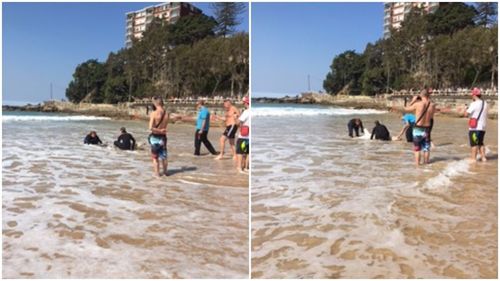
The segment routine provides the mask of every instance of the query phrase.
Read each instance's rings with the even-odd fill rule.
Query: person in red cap
[[[481,159],[482,161],[486,161],[484,141],[488,109],[488,104],[481,97],[481,92],[479,88],[474,88],[471,93],[473,101],[470,105],[466,111],[465,115],[469,117],[469,140],[471,148],[471,161],[476,161],[478,152],[480,153]]]
[[[250,145],[249,141],[250,135],[250,118],[249,101],[249,97],[245,96],[243,99],[243,104],[244,102],[245,109],[240,116],[238,120],[239,121],[240,129],[237,142],[236,143],[236,148],[237,160],[236,162],[238,171],[243,172],[246,168],[248,171],[249,165],[249,160],[248,156],[250,149]]]

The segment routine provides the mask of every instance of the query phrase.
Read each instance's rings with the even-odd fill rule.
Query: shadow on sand
[[[441,162],[454,161],[458,161],[463,160],[468,158],[460,157],[431,157],[431,163]],[[498,154],[490,154],[488,155],[487,156],[487,160],[498,160]]]
[[[189,172],[189,171],[193,171],[197,170],[197,167],[191,166],[193,167],[189,167],[183,166],[183,167],[176,169],[174,169],[168,170],[168,176],[170,176],[174,175],[178,173]]]
[[[431,156],[430,162],[431,164],[441,162],[443,162],[458,161],[466,159],[463,157],[433,157]]]

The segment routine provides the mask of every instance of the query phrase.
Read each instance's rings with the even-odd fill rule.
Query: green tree
[[[233,33],[230,37],[214,36],[214,30],[215,22],[211,17],[201,16],[183,17],[173,25],[161,19],[154,19],[148,26],[140,40],[135,39],[131,48],[121,50],[115,53],[110,53],[105,63],[100,65],[101,70],[96,68],[97,61],[89,61],[77,67],[74,75],[75,79],[68,85],[67,94],[71,101],[79,102],[87,97],[86,101],[97,102],[118,103],[137,98],[149,97],[156,95],[167,97],[230,95],[241,94],[248,90],[249,54],[248,46],[249,42],[247,33]],[[84,81],[89,81],[87,90],[86,85]]]
[[[106,79],[106,70],[104,64],[99,62],[95,59],[91,59],[77,66],[74,74],[73,75],[73,79],[66,90],[66,95],[69,101],[77,103],[83,101],[99,103],[104,101],[103,87]]]
[[[241,2],[216,2],[211,4],[218,26],[217,25],[219,35],[225,37],[234,33],[237,25],[241,23],[239,16],[242,13],[246,10],[245,4]]]
[[[356,53],[355,51],[351,50],[352,51],[347,51],[339,55],[334,58],[330,67],[331,71],[327,75],[323,83],[324,88],[329,94],[333,94],[335,95],[346,86],[349,88],[349,94],[358,95],[361,93],[361,76],[364,70],[364,60],[362,55]]]
[[[365,68],[361,78],[362,95],[373,95],[378,94],[383,92],[385,87],[386,79],[384,72],[383,61],[383,48],[382,41],[380,40],[374,44],[368,44],[365,49],[363,56],[365,61]]]
[[[187,44],[191,45],[197,41],[209,36],[213,36],[217,23],[213,17],[209,17],[203,14],[196,14],[198,15],[193,15],[181,17],[175,24],[169,26],[168,30],[172,38],[171,42],[175,45]]]
[[[450,2],[452,3],[447,3],[439,8],[433,13],[427,14],[428,28],[428,33],[431,35],[447,34],[450,35],[461,29],[465,28],[469,26],[474,26],[475,24],[474,20],[477,15],[476,9],[472,6],[459,2]]]
[[[109,103],[114,103],[123,102],[128,100],[129,92],[129,82],[126,75],[125,71],[126,59],[125,52],[126,51],[122,50],[117,53],[110,53],[107,60],[105,65],[107,74],[107,77],[104,86],[104,102]]]
[[[476,20],[477,24],[482,26],[487,27],[491,26],[495,24],[497,20],[497,7],[498,3],[494,2],[480,2],[476,4],[477,15]]]

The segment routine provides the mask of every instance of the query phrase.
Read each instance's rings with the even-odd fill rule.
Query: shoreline
[[[376,97],[362,96],[331,96],[326,94],[308,93],[300,96],[292,97],[272,98],[264,97],[252,98],[252,102],[256,104],[303,104],[345,107],[355,109],[366,109],[385,110],[392,113],[402,113],[405,103],[410,101],[411,97],[385,95]],[[470,96],[435,96],[431,98],[437,105],[437,115],[447,116],[457,118],[464,118],[463,115],[470,101]],[[489,103],[488,119],[498,119],[498,111],[497,104],[498,96],[484,96],[485,100]]]
[[[65,114],[104,117],[107,117],[113,120],[129,120],[148,121],[149,117],[148,113],[150,112],[145,105],[129,103],[115,104],[95,104],[85,103],[75,104],[68,102],[50,101],[32,105],[30,104],[21,106],[3,105],[2,110],[6,112],[30,112],[53,113],[61,113]],[[190,105],[182,104],[172,104],[170,103],[165,105],[166,111],[170,113],[170,123],[194,124],[196,121],[197,111],[194,104]],[[211,126],[216,127],[223,127],[223,121],[218,119],[219,116],[224,116],[224,111],[223,104],[207,105],[211,112]]]

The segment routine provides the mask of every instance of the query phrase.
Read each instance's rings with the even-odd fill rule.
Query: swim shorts
[[[153,159],[158,159],[163,160],[167,158],[167,151],[166,146],[167,142],[167,138],[164,136],[150,135],[149,140],[151,147],[151,155]]]
[[[234,124],[226,127],[225,132],[224,130],[223,135],[227,137],[229,139],[234,139],[235,137],[236,132],[238,128],[239,127],[235,124]]]
[[[429,152],[430,150],[430,141],[428,135],[427,128],[418,127],[414,127],[413,130],[413,143],[414,145],[413,150],[416,152],[422,151],[425,152]]]
[[[484,139],[485,131],[471,130],[469,132],[469,139],[470,145],[471,147],[476,146],[484,146]]]
[[[244,138],[240,138],[237,140],[236,147],[236,153],[239,154],[248,155],[249,153],[250,148],[249,145],[249,139]]]

